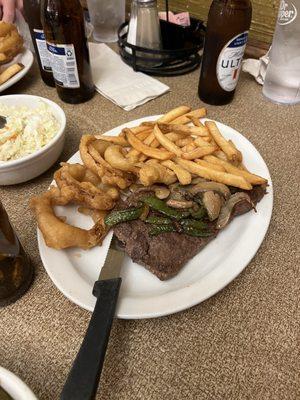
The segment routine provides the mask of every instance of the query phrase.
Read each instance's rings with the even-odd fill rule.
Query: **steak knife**
[[[94,399],[98,385],[103,365],[108,342],[118,297],[121,281],[120,272],[125,253],[117,237],[113,235],[105,261],[100,273],[99,280],[94,283],[93,294],[97,299],[95,307],[84,339],[68,376],[60,397],[61,400],[90,400]]]

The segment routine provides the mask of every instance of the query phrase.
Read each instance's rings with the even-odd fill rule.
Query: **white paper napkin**
[[[96,90],[105,97],[125,110],[129,111],[169,91],[169,87],[155,79],[140,72],[136,72],[122,61],[119,55],[117,54],[105,44],[89,43],[92,72]]]
[[[265,79],[267,67],[269,63],[269,50],[267,54],[263,56],[259,59],[247,59],[243,61],[242,65],[242,69],[243,71],[251,74],[256,80],[259,84],[263,85]]]

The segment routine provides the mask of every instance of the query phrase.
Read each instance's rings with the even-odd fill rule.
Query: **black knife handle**
[[[121,277],[116,279],[97,281],[94,286],[93,294],[98,298],[84,339],[68,376],[60,397],[61,400],[90,400],[94,399],[98,385],[103,365],[111,328],[117,302],[121,281]]]

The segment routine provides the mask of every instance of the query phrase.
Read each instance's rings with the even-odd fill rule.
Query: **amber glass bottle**
[[[58,94],[61,99],[68,103],[80,103],[89,100],[94,94],[94,85],[92,79],[89,54],[85,32],[83,9],[82,8],[79,0],[41,0],[41,18],[46,38],[48,48],[52,57],[52,66],[53,74]]]
[[[35,51],[38,63],[40,70],[41,76],[45,84],[54,87],[55,85],[52,72],[50,57],[50,55],[47,48],[46,41],[41,21],[40,14],[41,16],[40,7],[40,0],[25,0],[24,3],[24,10],[26,17],[27,22],[29,26],[33,44]]]
[[[9,220],[6,212],[0,201],[0,306],[5,306],[15,301],[24,294],[31,284],[33,277],[33,268],[28,257],[25,253],[22,246],[17,237],[9,221]]]
[[[226,104],[232,101],[240,73],[241,65],[248,37],[248,32],[250,27],[252,14],[252,8],[250,0],[213,0],[209,13],[208,20],[201,71],[199,86],[199,95],[200,99],[209,104],[219,105]]]

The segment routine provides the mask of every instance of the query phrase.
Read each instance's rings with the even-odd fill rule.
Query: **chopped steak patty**
[[[193,258],[201,249],[217,236],[219,231],[214,228],[214,223],[209,223],[209,227],[212,231],[212,236],[208,237],[199,238],[180,233],[173,232],[155,236],[149,236],[150,226],[139,219],[131,222],[120,223],[114,227],[114,233],[123,244],[127,253],[133,261],[144,266],[161,280],[166,280],[176,275],[189,259]],[[262,199],[266,191],[264,186],[256,186],[251,191],[247,191],[252,201],[255,205]],[[237,204],[233,212],[232,217],[246,213],[252,209],[247,201]],[[133,201],[129,199],[125,202],[119,203],[119,208],[125,208],[131,206]]]

